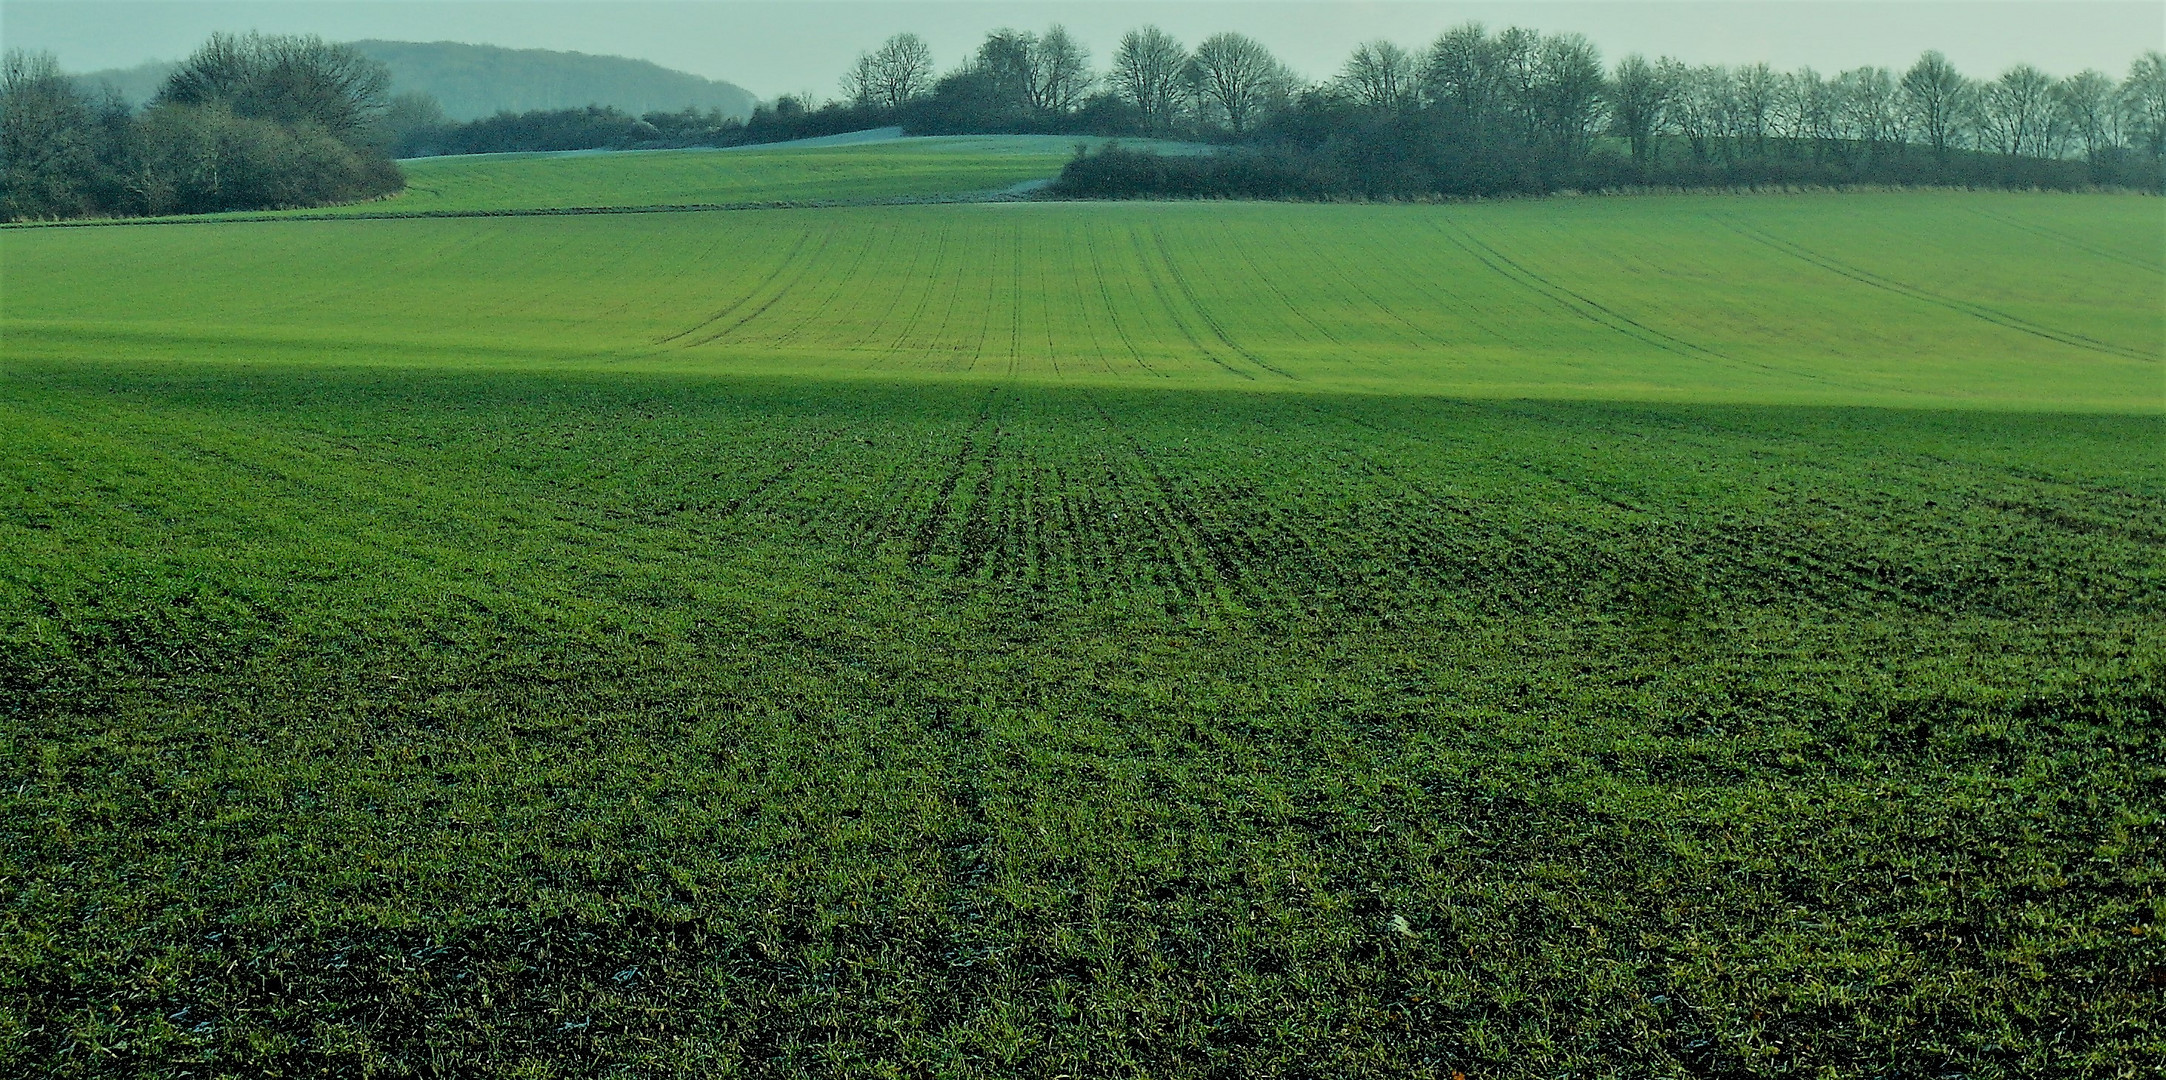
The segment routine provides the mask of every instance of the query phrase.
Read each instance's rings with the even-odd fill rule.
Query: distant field
[[[786,202],[846,202],[989,194],[1056,175],[1079,143],[1096,146],[1106,140],[1091,137],[1015,136],[956,136],[907,139],[833,147],[757,146],[730,149],[482,155],[416,159],[401,163],[409,178],[408,191],[387,200],[296,213],[462,212],[574,207],[608,207]],[[1129,140],[1124,145],[1160,146],[1179,153],[1186,144]]]
[[[1734,401],[2158,410],[2166,366],[2156,199],[1917,195],[1576,200],[1419,207],[1186,204],[903,207],[638,217],[159,227],[7,234],[12,356],[382,364],[551,364],[883,378],[1046,379],[1158,386]]]
[[[0,1059],[54,1077],[259,1075],[1188,1077],[2123,1076],[2166,1058],[2166,261],[2155,198],[1924,195],[1551,200],[1449,206],[981,205],[571,217],[206,224],[0,232]]]

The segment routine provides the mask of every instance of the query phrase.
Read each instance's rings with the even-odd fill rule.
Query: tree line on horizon
[[[540,110],[453,123],[423,94],[390,98],[383,64],[316,38],[217,35],[173,73],[147,108],[82,94],[47,56],[9,52],[0,82],[0,215],[10,219],[193,212],[323,204],[388,194],[404,184],[391,157],[504,151],[744,145],[893,125],[913,134],[1046,133],[1181,139],[1221,144],[1228,152],[1174,157],[1114,147],[1070,164],[1056,191],[1095,196],[1381,197],[1774,184],[1885,184],[2162,190],[2166,172],[2166,55],[2144,52],[2120,80],[2093,69],[2057,79],[2026,63],[1981,80],[1930,51],[1903,72],[1869,65],[1832,74],[1627,56],[1610,65],[1584,36],[1462,24],[1417,51],[1381,39],[1359,46],[1331,79],[1306,83],[1256,39],[1222,32],[1189,47],[1152,25],[1126,32],[1103,69],[1067,30],[994,30],[956,67],[942,74],[922,38],[903,32],[856,58],[832,101],[782,96],[742,120],[713,109],[630,115],[612,108]]]
[[[1043,32],[995,29],[956,67],[942,74],[922,37],[902,32],[857,57],[831,101],[790,94],[760,105],[748,120],[691,112],[635,116],[604,109],[533,112],[429,129],[400,143],[411,153],[747,144],[898,125],[911,134],[1042,133],[1178,139],[1217,143],[1236,152],[1172,157],[1118,148],[1070,167],[1061,188],[1071,193],[1294,196],[1492,194],[1563,189],[1792,183],[2158,189],[2166,143],[2166,56],[2146,52],[2120,80],[2093,69],[2060,79],[2022,63],[1986,80],[1966,75],[1936,51],[1902,71],[1868,65],[1832,74],[1749,65],[1698,65],[1632,54],[1609,66],[1584,36],[1467,24],[1449,29],[1423,50],[1377,40],[1358,47],[1332,79],[1306,83],[1257,40],[1235,33],[1214,34],[1191,48],[1152,25],[1127,32],[1104,68],[1059,24]]]
[[[154,100],[140,111],[116,94],[88,95],[63,73],[51,54],[9,50],[0,60],[0,220],[180,214],[325,205],[387,195],[404,188],[404,180],[381,135],[389,77],[383,65],[345,46],[301,36],[216,34],[167,76]]]
[[[1057,24],[1044,34],[995,30],[956,71],[935,78],[929,51],[916,35],[900,34],[859,57],[830,111],[854,124],[879,113],[929,132],[1004,129],[1196,139],[1242,146],[1246,153],[1168,158],[1118,149],[1071,167],[1062,188],[1076,194],[1366,195],[1475,194],[1660,185],[1795,183],[1951,184],[1969,186],[2159,188],[2166,147],[2166,55],[2145,52],[2120,80],[2091,69],[2059,80],[2026,63],[1984,80],[1963,74],[1940,52],[1928,51],[1905,71],[1867,65],[1826,76],[1810,68],[1702,65],[1632,54],[1609,66],[1586,37],[1468,23],[1447,30],[1422,51],[1381,40],[1360,45],[1328,81],[1305,83],[1258,41],[1235,33],[1214,34],[1191,48],[1149,25],[1124,34],[1104,71],[1093,70],[1088,53]]]

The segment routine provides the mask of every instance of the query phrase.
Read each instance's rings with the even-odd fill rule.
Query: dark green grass
[[[2166,949],[2161,946],[2166,419],[2144,416],[1531,401],[613,374],[15,362],[0,383],[0,1058],[46,1075],[1356,1076],[2117,1076],[2154,1074],[2166,1052]]]

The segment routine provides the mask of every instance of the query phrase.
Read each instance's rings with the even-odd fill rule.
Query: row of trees
[[[1584,36],[1466,24],[1446,31],[1423,51],[1380,40],[1360,46],[1329,81],[1305,84],[1256,40],[1230,33],[1211,36],[1191,49],[1154,26],[1124,34],[1104,70],[1093,70],[1088,52],[1058,25],[1042,34],[996,30],[958,68],[941,77],[923,40],[901,33],[860,58],[843,80],[844,99],[814,111],[792,102],[801,129],[896,121],[917,131],[1022,130],[1200,138],[1293,152],[1325,153],[1339,172],[1392,173],[1383,189],[1518,190],[1571,184],[1593,172],[1619,182],[1774,180],[2155,185],[2166,146],[2166,58],[2147,52],[2121,80],[2093,70],[2057,80],[2026,64],[1988,80],[1971,79],[1934,51],[1903,72],[1864,66],[1827,77],[1809,68],[1783,73],[1761,64],[1735,68],[1629,56],[1610,67]],[[2087,168],[2038,167],[2057,161],[2081,161]]]
[[[323,204],[382,195],[403,186],[393,154],[742,144],[897,124],[915,133],[1027,131],[1197,138],[1242,146],[1243,160],[1148,160],[1126,153],[1071,165],[1062,187],[1083,194],[1421,195],[1494,193],[1659,184],[1872,183],[2162,188],[2166,157],[2166,55],[2145,53],[2121,80],[2093,70],[2058,80],[2026,64],[1979,81],[1930,51],[1904,72],[1867,66],[1835,74],[1687,64],[1632,55],[1609,67],[1585,37],[1464,24],[1418,51],[1380,40],[1360,46],[1331,80],[1306,84],[1256,40],[1225,32],[1188,47],[1154,26],[1125,33],[1104,69],[1058,24],[1041,33],[994,30],[959,67],[941,75],[923,39],[902,33],[860,57],[843,80],[844,97],[821,106],[790,96],[760,107],[745,123],[713,111],[632,115],[601,108],[510,114],[454,125],[425,97],[388,98],[387,70],[351,49],[312,38],[217,35],[174,72],[148,108],[84,96],[48,56],[9,52],[0,75],[0,215],[8,219],[194,212]]]
[[[145,215],[321,205],[383,195],[403,188],[404,179],[385,151],[380,126],[389,78],[382,66],[346,48],[311,37],[215,35],[169,77],[154,102],[140,111],[112,94],[94,100],[80,91],[49,55],[10,50],[0,62],[0,217],[6,220]]]
[[[1246,135],[1299,90],[1299,79],[1258,41],[1230,32],[1207,38],[1192,51],[1155,26],[1125,34],[1106,72],[1093,70],[1090,53],[1058,23],[1042,34],[1004,29],[993,31],[958,69],[938,77],[928,46],[916,34],[896,34],[878,49],[861,55],[842,81],[845,98],[832,107],[891,112],[934,127],[1055,129],[1082,127],[1114,134],[1165,134],[1213,129],[1235,137]]]
[[[2121,151],[2159,157],[2166,139],[2166,59],[2154,52],[2138,59],[2121,82],[2093,69],[2057,81],[2030,64],[2016,65],[1989,82],[1967,78],[1939,52],[1928,52],[1902,74],[1867,66],[1824,78],[1812,69],[1776,73],[1763,64],[1733,69],[1719,66],[1690,67],[1666,58],[1652,62],[1634,54],[1615,68],[1609,93],[1611,129],[1628,141],[1634,160],[1655,160],[1665,137],[1700,161],[1766,157],[1778,146],[1816,155],[1919,145],[1941,160],[1962,149],[2016,157],[2055,159],[2076,155],[2097,162]]]

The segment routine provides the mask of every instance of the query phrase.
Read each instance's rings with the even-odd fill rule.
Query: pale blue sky
[[[1611,58],[1633,51],[1672,54],[1692,62],[1770,62],[1784,68],[1807,64],[1829,70],[1869,63],[1903,66],[1925,48],[1940,48],[1968,72],[1987,75],[2020,60],[2063,74],[2089,66],[2120,74],[2142,50],[2166,48],[2166,3],[2061,0],[1879,3],[1723,0],[1677,3],[1572,0],[1469,3],[1379,3],[1356,0],[1124,2],[925,0],[651,2],[647,0],[445,0],[199,2],[186,0],[0,0],[0,42],[55,52],[69,70],[82,71],[180,57],[213,30],[317,33],[336,39],[454,40],[628,55],[742,85],[764,97],[807,90],[829,97],[849,60],[893,32],[912,29],[928,39],[943,69],[960,59],[988,29],[1005,24],[1031,29],[1062,21],[1103,61],[1125,28],[1154,22],[1190,43],[1213,31],[1234,29],[1260,38],[1308,78],[1327,77],[1356,43],[1380,36],[1417,46],[1464,19],[1584,32]]]

